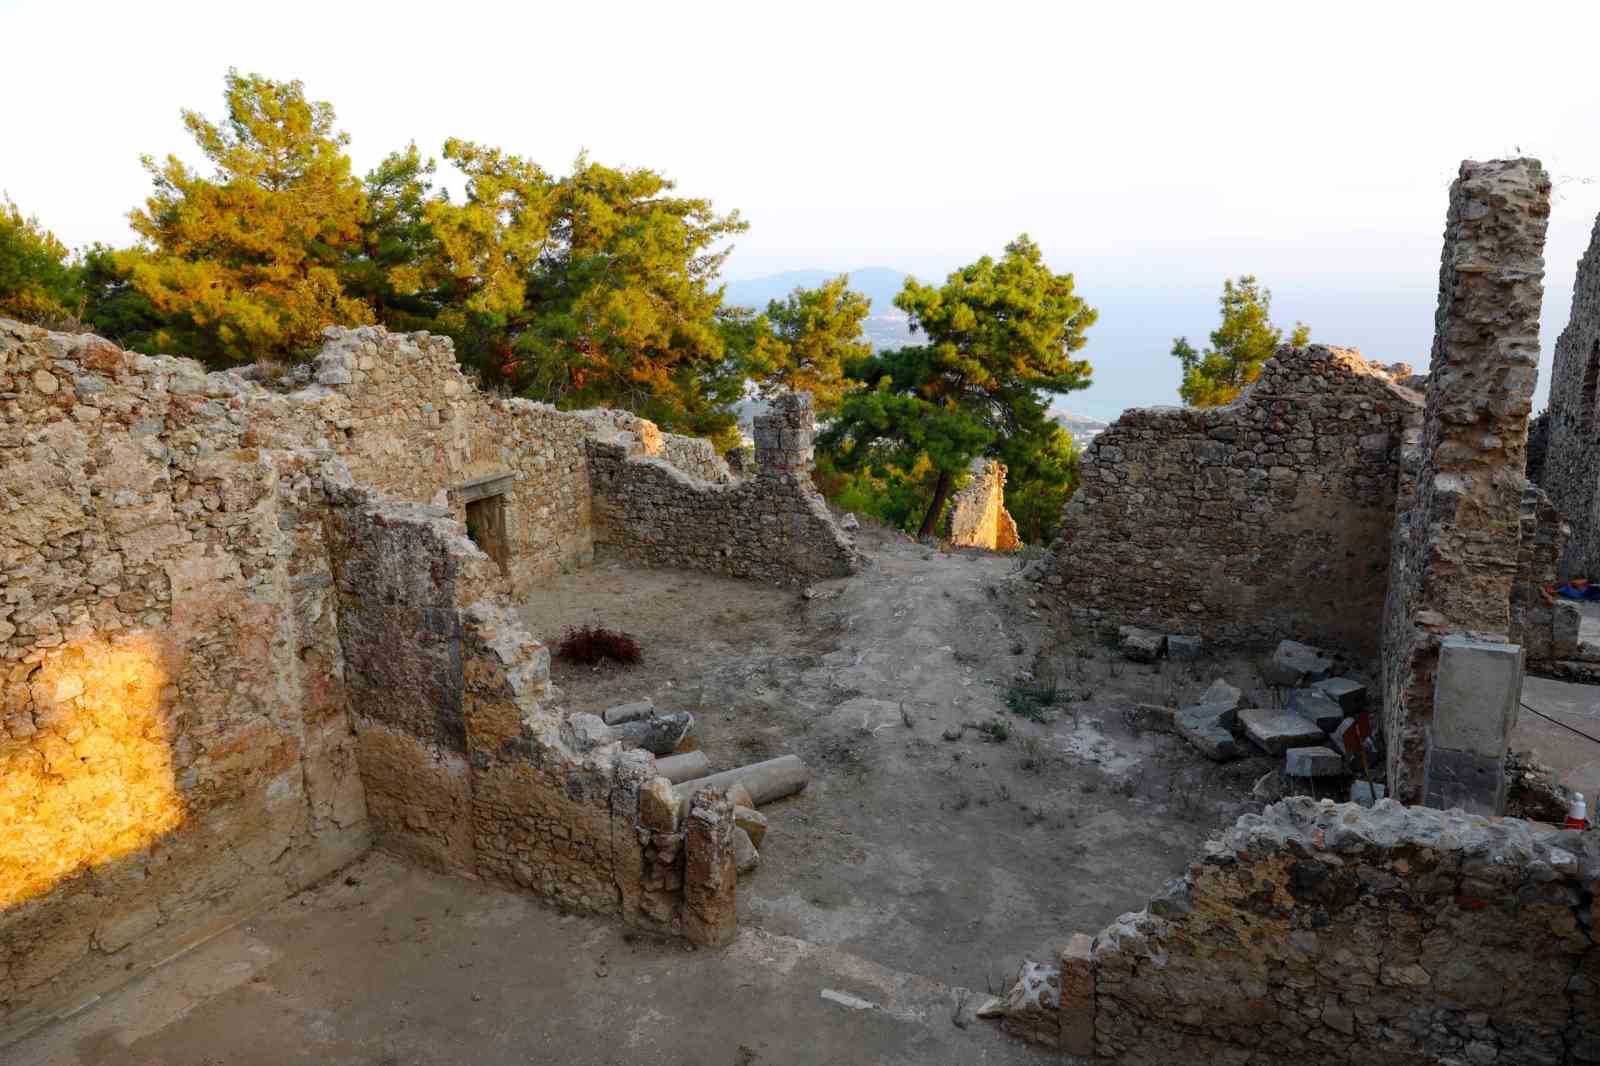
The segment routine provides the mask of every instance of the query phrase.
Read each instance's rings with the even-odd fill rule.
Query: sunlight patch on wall
[[[148,634],[76,641],[53,654],[21,685],[6,690],[8,719],[21,701],[31,713],[34,733],[24,739],[0,734],[0,812],[4,812],[4,832],[0,834],[0,910],[37,896],[80,871],[135,853],[182,823],[184,814],[176,789],[166,710],[170,710],[168,655],[160,643]]]

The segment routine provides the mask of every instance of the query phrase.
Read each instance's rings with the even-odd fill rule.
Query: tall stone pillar
[[[1389,794],[1405,803],[1422,802],[1441,642],[1451,635],[1505,643],[1511,627],[1510,604],[1518,567],[1521,503],[1528,419],[1539,359],[1538,333],[1551,182],[1538,160],[1464,161],[1450,194],[1419,466],[1408,513],[1397,516],[1384,634],[1385,707]],[[1472,714],[1491,714],[1488,701]]]
[[[758,476],[792,472],[804,473],[810,471],[814,454],[813,441],[815,429],[814,401],[810,392],[787,392],[775,398],[766,413],[755,417],[753,421],[754,450]]]

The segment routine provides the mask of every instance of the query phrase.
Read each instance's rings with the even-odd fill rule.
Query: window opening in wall
[[[1579,417],[1581,433],[1586,437],[1592,436],[1595,430],[1597,401],[1600,401],[1599,389],[1600,385],[1600,341],[1596,341],[1586,361]]]
[[[505,494],[495,494],[466,502],[466,524],[469,537],[485,554],[496,561],[503,573],[507,571],[509,560],[509,547],[507,542]]]

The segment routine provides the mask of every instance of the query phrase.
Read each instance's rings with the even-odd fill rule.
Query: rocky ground
[[[699,741],[718,770],[795,751],[816,771],[804,794],[762,809],[772,822],[759,869],[740,883],[741,925],[849,950],[888,967],[978,989],[1002,987],[1022,958],[1138,907],[1167,879],[1182,871],[1204,836],[1252,806],[1251,785],[1279,761],[1263,757],[1213,765],[1177,737],[1139,731],[1124,714],[1138,703],[1189,703],[1219,676],[1244,690],[1247,702],[1269,699],[1253,660],[1205,657],[1194,663],[1133,664],[1091,635],[1062,636],[1030,607],[1015,556],[940,552],[883,529],[862,529],[858,539],[870,562],[862,574],[801,592],[694,574],[599,567],[553,579],[525,611],[534,633],[554,642],[569,626],[594,623],[628,631],[643,643],[645,662],[632,668],[554,666],[564,706],[585,712],[648,696],[663,710],[690,710],[697,716]],[[1059,699],[1033,721],[1010,711],[1006,700],[1039,702],[1053,685]]]

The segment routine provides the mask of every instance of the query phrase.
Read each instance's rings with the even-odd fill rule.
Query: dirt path
[[[1243,661],[1204,663],[1182,670],[1134,666],[1091,641],[1060,641],[1007,578],[1017,566],[1011,557],[937,552],[882,530],[862,530],[869,566],[860,576],[816,585],[810,595],[707,576],[601,567],[558,578],[525,611],[535,633],[551,640],[572,624],[596,622],[633,633],[644,643],[647,663],[633,669],[555,667],[566,708],[593,711],[646,695],[664,709],[694,711],[702,747],[719,770],[794,750],[815,769],[814,784],[800,797],[764,808],[772,823],[761,867],[739,886],[742,923],[819,944],[839,945],[885,966],[975,988],[999,987],[1021,959],[1135,908],[1187,863],[1208,831],[1240,813],[1251,782],[1271,764],[1255,759],[1215,768],[1171,736],[1134,734],[1120,712],[1138,702],[1165,702],[1196,695],[1217,675],[1249,689],[1255,670]],[[1045,722],[1028,721],[1006,710],[1007,688],[1033,675],[1055,677],[1066,698]],[[1001,722],[1005,739],[973,726]]]

